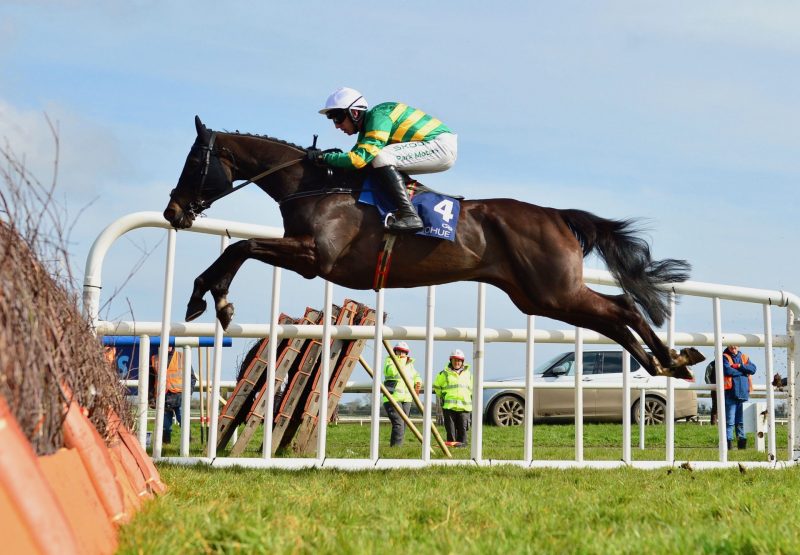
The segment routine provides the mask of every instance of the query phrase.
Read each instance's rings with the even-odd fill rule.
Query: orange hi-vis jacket
[[[733,388],[733,380],[732,376],[724,376],[724,389],[729,390]],[[733,358],[728,354],[723,352],[723,356],[727,359],[729,366],[734,364]],[[749,357],[745,354],[741,352],[741,359],[743,364],[749,364]],[[752,376],[748,375],[749,389],[752,393],[753,389]]]
[[[169,361],[167,369],[166,392],[178,393],[182,393],[183,369],[183,353],[179,351],[175,351],[169,355]],[[151,366],[157,373],[158,367],[158,356],[154,354],[151,358]]]

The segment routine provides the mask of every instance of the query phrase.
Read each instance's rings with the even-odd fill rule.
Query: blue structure
[[[114,347],[114,365],[121,380],[138,380],[139,374],[139,350],[140,336],[103,336],[103,345],[107,347]],[[214,343],[213,337],[201,337],[197,338],[199,347],[212,347]],[[160,344],[160,337],[150,337],[151,354],[157,355]],[[224,337],[222,343],[223,347],[232,347],[232,338]],[[175,346],[175,337],[170,335],[169,346]]]
[[[129,346],[138,345],[140,341],[140,336],[103,336],[103,346]],[[199,337],[197,338],[183,338],[186,339],[197,339],[200,347],[214,347],[214,337]],[[161,336],[155,336],[150,338],[150,343],[151,347],[160,347]],[[228,347],[232,346],[232,338],[228,337],[223,337],[223,347]],[[169,342],[169,346],[175,346],[176,337],[170,335]]]

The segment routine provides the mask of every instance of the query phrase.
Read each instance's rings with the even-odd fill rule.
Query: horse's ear
[[[207,144],[210,138],[210,132],[202,122],[197,114],[195,117],[195,124],[198,136],[201,141]]]

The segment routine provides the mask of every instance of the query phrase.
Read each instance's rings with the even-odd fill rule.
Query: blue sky
[[[349,148],[352,142],[316,113],[331,90],[344,84],[359,89],[371,103],[399,99],[442,118],[459,136],[459,159],[453,170],[424,179],[432,187],[471,198],[510,197],[548,206],[585,209],[606,217],[641,217],[657,257],[687,258],[694,267],[692,279],[800,293],[800,263],[795,253],[800,162],[799,54],[800,5],[794,2],[505,2],[489,7],[486,2],[374,4],[347,2],[132,2],[6,0],[0,8],[0,135],[44,182],[52,178],[53,144],[44,115],[57,122],[60,140],[59,191],[72,215],[82,214],[71,235],[74,270],[80,280],[90,243],[105,226],[127,212],[163,209],[194,137],[193,116],[198,113],[210,127],[267,134],[305,145],[318,133],[321,146]],[[131,319],[158,320],[164,233],[141,231],[119,242],[103,272],[107,289],[123,281],[143,251],[153,253],[105,311],[110,319]],[[267,320],[270,271],[250,262],[234,283],[230,297],[237,304],[237,322]],[[227,198],[209,211],[211,217],[280,225],[277,207],[255,188]],[[197,242],[178,235],[186,250],[176,277],[175,313],[181,315],[194,277],[212,261],[218,241]],[[474,283],[439,288],[437,324],[473,326],[476,309],[462,299],[475,293]],[[386,295],[391,324],[424,324],[424,290]],[[487,377],[520,374],[524,348],[487,347]],[[298,315],[306,305],[321,306],[322,288],[287,276],[285,311]],[[761,332],[760,308],[723,303],[725,330]],[[487,323],[497,327],[524,327],[524,319],[500,293],[491,290]],[[711,302],[681,302],[678,329],[711,331]],[[372,295],[336,289],[335,295],[374,303]],[[776,334],[786,325],[783,311],[774,311]],[[243,346],[226,353],[226,375]],[[451,345],[437,351],[436,367],[444,361]],[[541,346],[539,360],[562,347]],[[541,322],[544,328],[565,328],[564,324]]]

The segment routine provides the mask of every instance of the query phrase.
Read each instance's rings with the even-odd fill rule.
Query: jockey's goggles
[[[347,114],[346,110],[342,109],[335,109],[327,112],[326,117],[337,125],[343,122]]]

